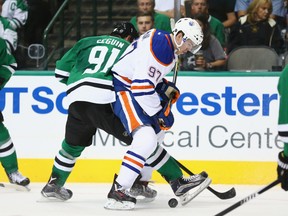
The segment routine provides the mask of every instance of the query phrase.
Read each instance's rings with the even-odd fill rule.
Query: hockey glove
[[[278,178],[281,182],[281,186],[283,190],[288,191],[288,158],[286,157],[285,156],[283,151],[279,153],[278,160],[278,166],[277,168]]]
[[[172,126],[174,122],[174,117],[170,109],[170,105],[168,102],[157,114],[158,121],[161,129],[164,130],[169,130]]]
[[[176,102],[180,95],[180,91],[179,90],[175,85],[174,83],[167,80],[163,78],[162,82],[158,83],[155,89],[156,91],[162,99],[166,102],[167,102],[171,99],[172,99],[171,102],[173,104]]]

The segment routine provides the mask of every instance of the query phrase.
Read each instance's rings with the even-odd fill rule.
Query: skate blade
[[[46,194],[41,191],[41,199],[38,200],[38,202],[64,202],[68,200],[70,199],[62,199],[58,197],[52,196],[50,196]]]
[[[182,206],[186,205],[187,204],[191,201],[205,189],[210,185],[212,181],[211,179],[207,177],[197,188],[196,186],[197,190],[193,192],[192,191],[193,189],[189,191],[181,196],[180,197],[180,202]]]
[[[18,191],[29,192],[31,190],[28,186],[24,186],[8,183],[0,183],[0,188],[11,189]]]
[[[61,202],[65,202],[65,200],[63,200],[53,197],[44,197],[43,195],[37,200],[36,201],[36,202],[41,203],[46,203],[51,202],[49,203],[53,202],[51,203],[55,202],[56,203]]]
[[[138,195],[137,199],[137,203],[149,203],[154,201],[155,200],[155,196],[154,198],[149,198],[141,196],[139,197]]]
[[[135,207],[135,203],[126,201],[120,202],[113,199],[107,199],[109,200],[105,203],[104,208],[108,210],[133,210]]]

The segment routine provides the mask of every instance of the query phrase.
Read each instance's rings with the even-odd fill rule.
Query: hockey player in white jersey
[[[13,53],[17,48],[18,39],[18,35],[16,30],[12,21],[6,17],[5,18],[2,14],[6,12],[3,12],[3,8],[4,4],[2,6],[3,1],[1,0],[0,1],[0,10],[1,14],[0,19],[0,37],[4,39],[5,39],[7,46],[8,47],[10,52]],[[8,10],[8,9],[9,8],[5,9]]]
[[[201,28],[197,22],[190,18],[181,18],[175,25],[172,34],[154,29],[152,29],[142,35],[130,45],[117,63],[112,67],[113,77],[113,82],[116,93],[116,101],[113,106],[115,114],[120,118],[126,129],[133,138],[131,148],[125,153],[120,170],[119,175],[115,177],[114,182],[108,196],[108,200],[104,207],[107,209],[120,210],[126,210],[133,209],[136,203],[136,199],[130,196],[127,192],[145,165],[149,164],[152,157],[148,157],[157,149],[157,133],[162,130],[168,130],[174,124],[174,118],[170,108],[170,98],[174,104],[179,96],[176,86],[169,86],[174,88],[171,95],[162,94],[165,104],[161,103],[159,96],[159,91],[165,83],[163,79],[173,68],[178,59],[178,55],[183,54],[189,51],[195,53],[200,49],[203,38],[203,34]],[[211,179],[196,175],[186,179],[169,182],[176,196],[183,195],[183,190],[179,193],[178,189],[182,188],[186,192],[195,187],[201,188],[200,192],[206,188],[211,183]]]
[[[68,85],[67,96],[69,100],[74,102],[69,105],[67,122],[65,134],[65,138],[60,149],[55,158],[51,175],[47,183],[42,190],[41,193],[45,198],[65,201],[71,199],[73,194],[71,190],[64,187],[65,183],[73,169],[73,168],[84,149],[92,144],[92,138],[97,128],[101,128],[108,133],[113,135],[120,140],[128,145],[132,143],[132,139],[127,133],[122,123],[114,114],[110,103],[115,101],[115,93],[112,84],[112,75],[109,68],[113,65],[112,60],[116,62],[116,56],[110,53],[116,53],[117,44],[121,45],[121,52],[118,53],[119,58],[129,44],[122,39],[124,39],[131,42],[136,36],[136,31],[131,23],[118,23],[111,34],[113,37],[105,35],[86,38],[82,39],[57,62],[56,67],[55,74],[59,81]],[[158,193],[148,185],[152,172],[151,167],[155,170],[168,181],[177,196],[181,196],[193,187],[202,183],[205,178],[200,175],[196,175],[184,178],[180,167],[164,148],[159,145],[153,154],[146,162],[148,163],[130,189],[130,194],[136,198],[145,198],[145,201],[153,201]],[[164,93],[174,85],[169,82],[165,82],[158,86],[160,95],[164,98]],[[95,50],[100,52],[96,61],[90,61],[91,57],[95,57]],[[197,190],[192,194],[197,196]],[[82,73],[85,71],[90,71],[90,73]],[[164,134],[163,130],[158,134]],[[124,38],[118,39],[114,36]],[[106,69],[106,76],[103,75]],[[159,135],[159,142],[162,137]],[[84,84],[79,86],[79,82]],[[85,87],[84,93],[82,90]],[[91,84],[92,81],[96,83]]]
[[[1,16],[8,19],[10,23],[14,30],[18,30],[19,29],[26,24],[28,16],[28,5],[26,0],[2,0],[3,2]]]

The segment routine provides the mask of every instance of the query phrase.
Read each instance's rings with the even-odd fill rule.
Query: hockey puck
[[[178,203],[177,199],[173,198],[171,198],[168,202],[169,207],[174,208],[178,205]]]

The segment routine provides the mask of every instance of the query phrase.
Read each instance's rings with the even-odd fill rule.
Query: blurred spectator
[[[221,21],[225,28],[229,28],[234,25],[237,21],[237,19],[234,11],[235,3],[236,0],[208,0],[209,8],[209,14]]]
[[[271,0],[272,2],[272,12],[270,15],[270,17],[274,19],[280,27],[281,29],[285,29],[287,25],[286,17],[287,11],[287,0]],[[236,11],[238,18],[247,14],[247,9],[250,4],[253,0],[236,0],[235,7],[235,13]]]
[[[285,0],[272,0],[272,5],[273,7],[272,14],[269,16],[274,19],[280,27],[282,29],[286,29],[286,24],[287,26],[286,19],[287,10],[286,5],[287,1]]]
[[[223,47],[225,47],[226,43],[225,38],[225,33],[223,24],[219,20],[212,16],[208,14],[208,4],[207,0],[191,0],[191,17],[194,18],[194,16],[200,13],[201,14],[206,14],[209,16],[208,21],[210,26],[210,30],[213,35],[217,38]]]
[[[175,14],[174,13],[174,0],[155,0],[155,5],[154,10],[158,13],[164,14],[165,15],[171,18],[174,18]],[[180,8],[181,16],[184,17],[185,17],[185,12],[184,1],[186,0],[178,0],[182,3],[180,3]]]
[[[139,36],[143,34],[147,31],[153,28],[154,26],[154,21],[153,14],[150,12],[141,12],[140,10],[136,16],[137,27],[138,29]]]
[[[216,37],[210,33],[210,28],[208,20],[209,15],[205,14],[198,14],[193,17],[198,21],[202,29],[204,37],[203,39],[202,46],[200,52],[202,56],[201,58],[197,53],[194,55],[189,52],[182,56],[180,69],[184,71],[192,71],[199,70],[214,71],[225,70],[226,60],[226,55],[220,43]]]
[[[229,37],[227,49],[228,53],[235,48],[240,46],[251,45],[265,45],[274,48],[277,53],[279,54],[284,52],[284,43],[279,26],[270,16],[272,11],[272,4],[271,0],[254,0],[249,6],[247,10],[247,14],[244,16],[242,16],[232,29]]]
[[[25,25],[27,21],[28,15],[28,5],[26,0],[3,0],[5,1],[1,0],[3,2],[1,16],[8,19],[10,23],[12,28],[15,30],[17,30]]]
[[[235,8],[234,10],[238,18],[247,14],[247,9],[250,4],[253,0],[236,0],[235,4]]]
[[[146,12],[150,12],[153,14],[154,18],[154,28],[158,29],[159,30],[163,30],[169,32],[171,32],[170,18],[168,16],[155,12],[154,8],[155,6],[155,1],[153,0],[137,0],[138,9],[138,13],[139,11]],[[133,16],[130,21],[134,26],[138,32],[138,30],[136,22],[136,16]]]

